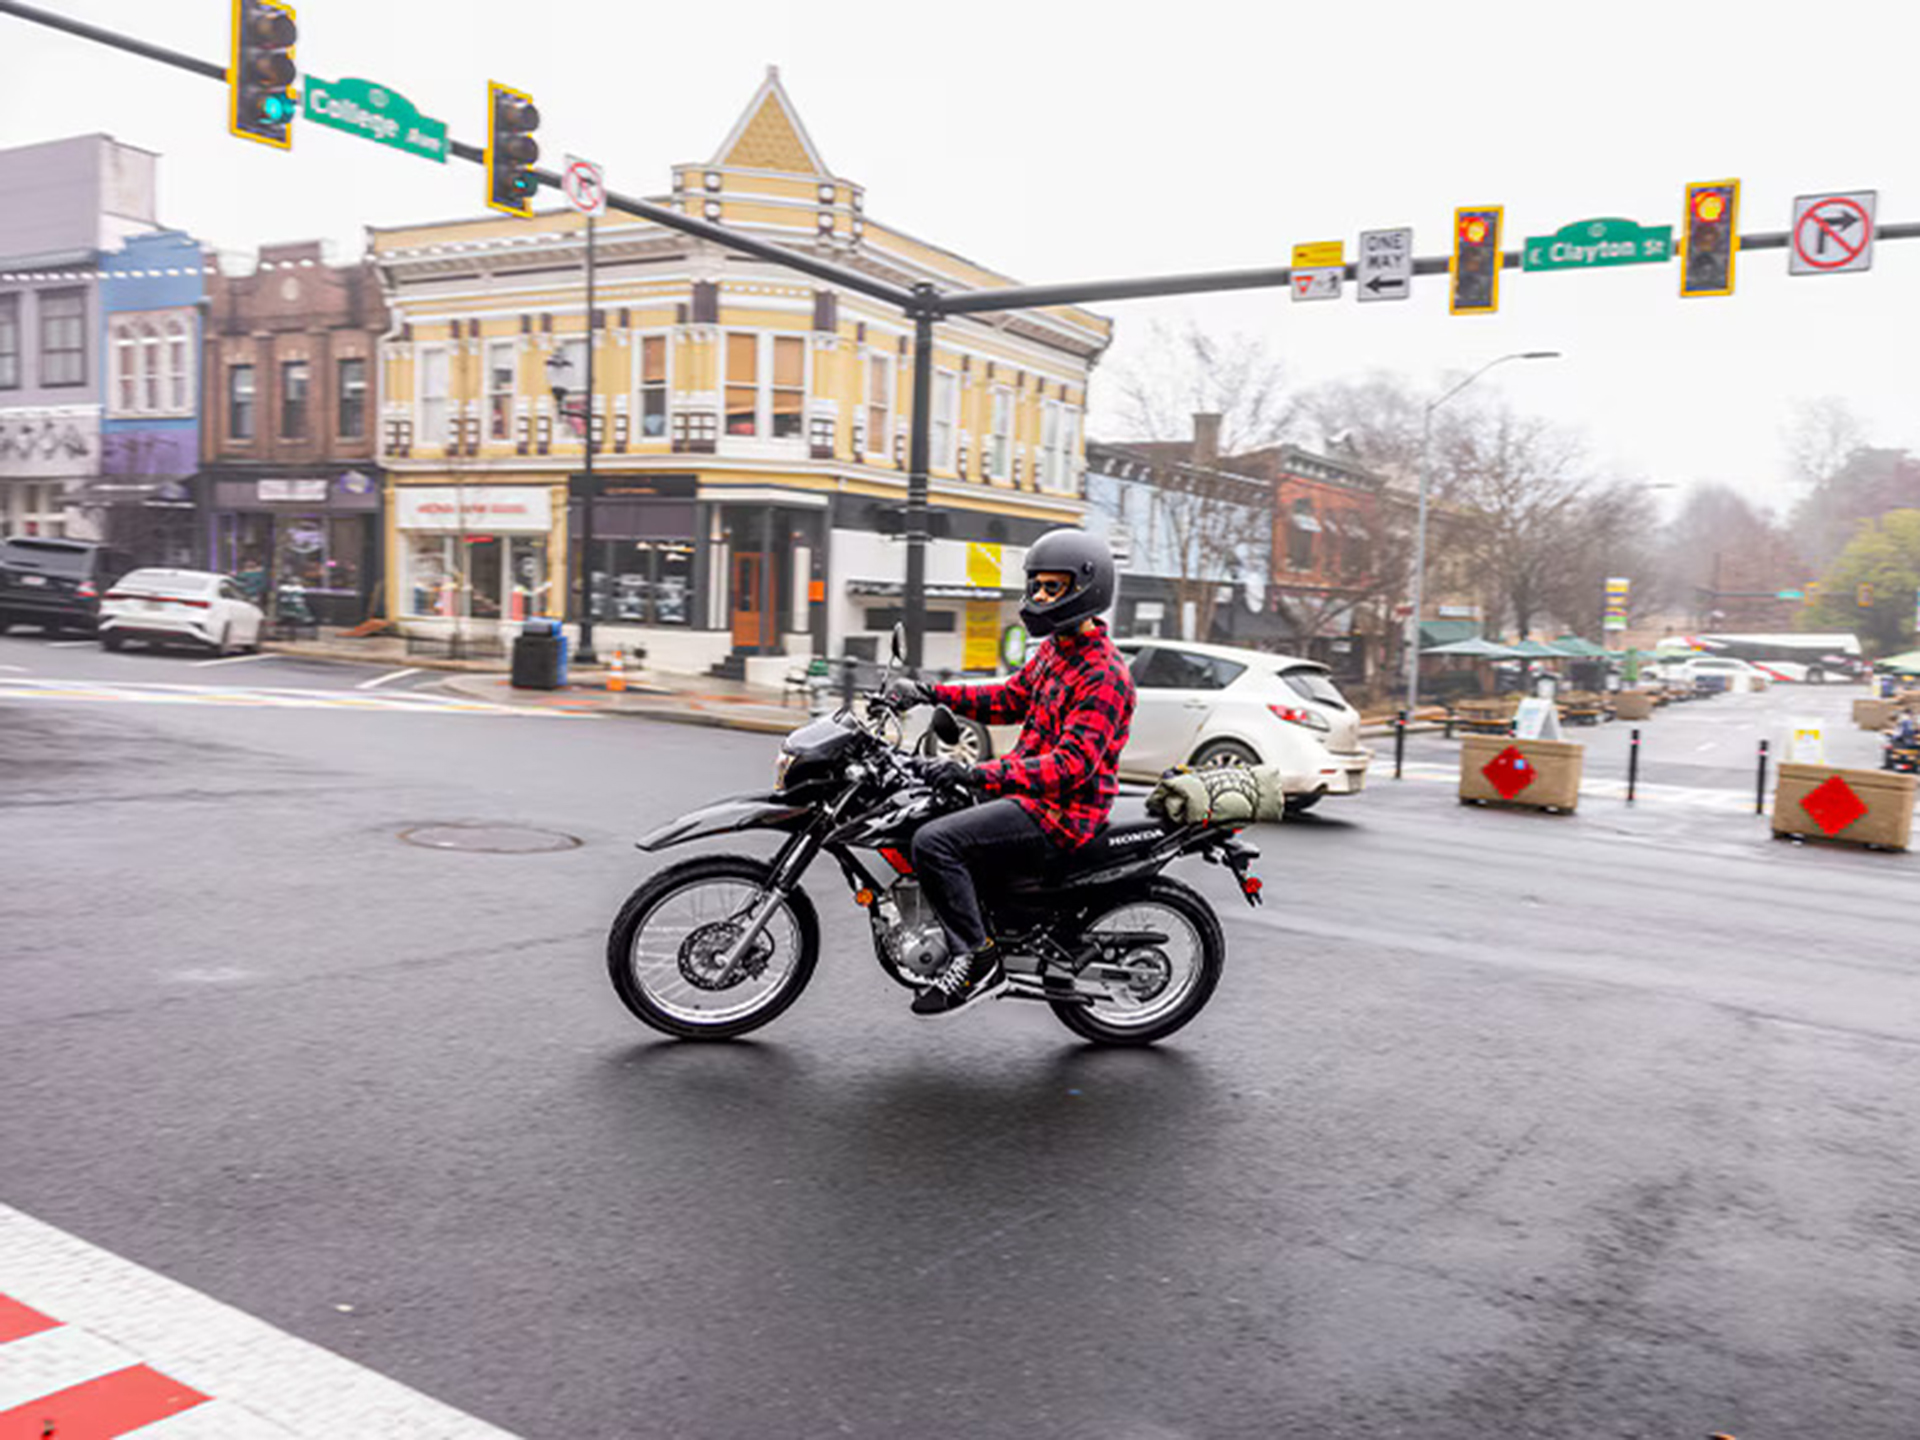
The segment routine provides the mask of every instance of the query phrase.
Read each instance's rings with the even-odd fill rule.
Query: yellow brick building
[[[504,217],[374,231],[369,239],[395,322],[383,358],[382,457],[387,469],[388,615],[416,634],[576,612],[583,440],[550,395],[548,362],[564,354],[577,391],[594,344],[595,544],[590,571],[598,642],[643,645],[658,668],[775,678],[804,655],[870,651],[900,610],[906,550],[896,531],[905,496],[912,381],[912,323],[890,305],[616,212],[596,223],[597,311],[589,327],[584,292],[585,221],[565,209],[526,220]],[[935,332],[927,666],[983,670],[1016,608],[1022,550],[1042,531],[1081,518],[1087,379],[1112,335],[1106,319],[1066,307],[955,318]],[[946,293],[1012,284],[1008,278],[872,220],[861,187],[829,171],[772,70],[710,162],[675,166],[670,206],[905,287],[927,281]]]

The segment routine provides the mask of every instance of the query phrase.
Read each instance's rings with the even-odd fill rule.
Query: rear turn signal
[[[857,904],[863,908],[871,908],[875,902],[876,898],[875,892],[867,888],[863,888],[855,892],[854,898]]]

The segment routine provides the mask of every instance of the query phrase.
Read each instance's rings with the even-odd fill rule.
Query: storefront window
[[[550,606],[550,591],[546,563],[546,538],[531,536],[513,536],[508,541],[509,587],[508,618],[517,622],[533,616],[559,613]]]
[[[459,594],[455,578],[454,551],[458,537],[436,534],[410,534],[405,537],[406,576],[404,590],[408,615],[452,618],[458,614]]]
[[[684,626],[690,624],[694,547],[683,540],[624,540],[596,541],[593,586],[595,620],[642,625]]]
[[[417,532],[405,534],[405,575],[402,591],[410,616],[516,621],[552,611],[546,536],[450,535]]]

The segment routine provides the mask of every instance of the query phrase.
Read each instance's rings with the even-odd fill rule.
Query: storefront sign
[[[328,482],[324,479],[262,479],[257,482],[256,497],[260,502],[287,502],[310,503],[324,502],[328,496]]]
[[[450,532],[547,534],[553,527],[551,492],[547,487],[428,486],[397,488],[397,526],[403,530]]]
[[[962,668],[967,671],[992,671],[997,667],[999,644],[999,606],[991,602],[967,602],[965,609]]]
[[[654,498],[695,499],[698,491],[698,476],[671,474],[667,475],[595,475],[594,491],[599,499],[645,499]],[[583,498],[587,492],[585,477],[577,475],[570,478],[569,491],[572,498]]]

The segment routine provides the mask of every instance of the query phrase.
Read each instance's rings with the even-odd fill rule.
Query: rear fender
[[[637,849],[654,852],[691,841],[716,835],[755,829],[789,832],[802,828],[811,815],[811,807],[771,794],[732,797],[687,813],[646,835],[636,842]]]

